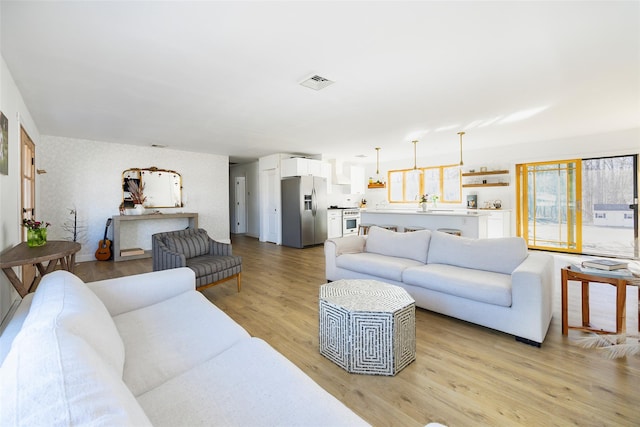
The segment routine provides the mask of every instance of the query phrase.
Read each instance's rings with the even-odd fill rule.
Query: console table
[[[170,214],[129,215],[121,215],[113,216],[114,229],[113,240],[113,257],[115,262],[143,258],[150,258],[152,255],[150,250],[146,250],[141,254],[122,257],[121,255],[121,228],[122,222],[132,222],[137,223],[141,221],[152,221],[184,218],[188,220],[188,228],[198,228],[198,213],[172,213]],[[149,236],[149,242],[151,242],[151,236]]]
[[[45,245],[38,247],[29,247],[25,241],[0,253],[0,267],[21,297],[23,297],[28,293],[34,291],[43,276],[53,271],[59,262],[62,269],[73,272],[75,263],[75,254],[81,249],[81,245],[77,242],[65,241],[48,241]],[[40,275],[36,274],[31,283],[27,284],[23,283],[13,270],[13,267],[25,265],[35,265]],[[48,261],[46,268],[42,263]]]

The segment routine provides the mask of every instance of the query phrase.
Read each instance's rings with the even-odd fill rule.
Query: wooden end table
[[[29,247],[25,241],[0,253],[0,267],[21,297],[34,290],[44,275],[52,272],[59,263],[62,269],[73,272],[75,261],[75,254],[81,249],[81,245],[76,242],[64,241],[48,241],[45,245],[38,247]],[[22,283],[12,268],[24,265],[35,265],[40,275],[36,274],[31,284]],[[49,261],[45,268],[43,263]]]
[[[626,287],[629,285],[640,286],[640,278],[636,278],[632,276],[612,277],[606,275],[606,271],[603,271],[603,276],[596,273],[586,273],[571,269],[571,265],[561,269],[562,318],[562,335],[568,335],[568,329],[576,329],[607,334],[620,334],[625,333],[626,325]],[[607,331],[593,327],[590,323],[589,300],[589,282],[597,283],[608,284],[616,287],[616,331]],[[568,280],[579,281],[583,284],[581,290],[582,296],[582,326],[568,326]],[[639,291],[638,317],[638,329],[640,332],[640,293]]]

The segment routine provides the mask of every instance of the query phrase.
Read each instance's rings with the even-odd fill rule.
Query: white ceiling
[[[41,134],[141,145],[161,144],[176,149],[228,155],[232,161],[243,162],[276,152],[295,152],[347,158],[363,153],[374,160],[377,145],[385,159],[410,158],[414,149],[406,142],[417,136],[422,151],[458,152],[458,131],[465,130],[465,149],[472,150],[640,127],[640,1],[484,2],[443,1],[383,2],[353,1],[224,2],[82,1],[13,2],[1,1],[1,52]],[[298,85],[314,73],[336,82],[320,92]]]

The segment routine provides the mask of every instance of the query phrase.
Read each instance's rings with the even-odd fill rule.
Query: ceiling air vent
[[[334,82],[327,79],[317,75],[315,75],[299,83],[303,86],[316,90],[320,90],[334,83]]]

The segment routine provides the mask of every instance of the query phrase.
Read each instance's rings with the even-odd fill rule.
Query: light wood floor
[[[561,335],[559,269],[557,276],[552,324],[541,349],[516,342],[512,336],[420,309],[416,312],[417,334],[417,360],[394,377],[349,374],[318,353],[318,289],[324,282],[324,256],[322,246],[300,250],[279,246],[243,236],[232,236],[234,253],[243,256],[242,291],[238,294],[234,280],[206,290],[203,294],[255,336],[264,339],[327,390],[374,426],[420,426],[435,421],[451,426],[505,426],[516,425],[539,426],[625,426],[640,425],[640,357],[614,360],[605,359],[597,351],[584,349],[571,342],[582,333],[572,330],[568,338]],[[122,262],[88,262],[79,264],[75,272],[86,281],[151,271],[151,261],[147,259]],[[614,328],[613,295],[603,284],[592,290],[592,316],[604,328]],[[628,287],[628,332],[637,328],[637,288]],[[570,288],[572,325],[578,321],[578,283]]]

